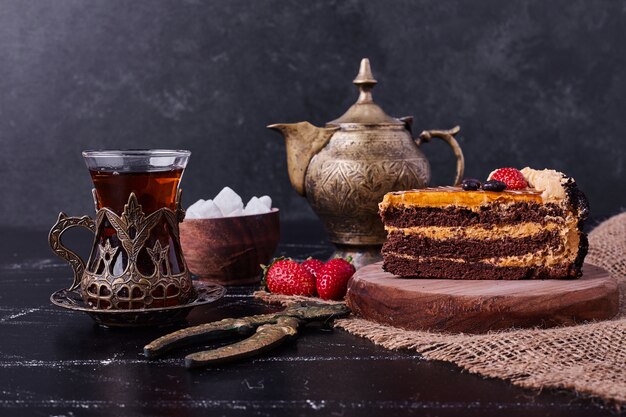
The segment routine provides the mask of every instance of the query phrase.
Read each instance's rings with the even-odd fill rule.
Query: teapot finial
[[[360,65],[359,72],[353,82],[360,90],[360,94],[357,103],[361,104],[366,103],[372,103],[373,101],[371,91],[378,81],[374,79],[371,69],[370,63],[368,58],[362,58]]]
[[[360,93],[357,102],[350,107],[350,109],[339,118],[327,123],[327,126],[338,126],[343,124],[358,125],[398,125],[405,126],[404,122],[388,115],[373,101],[372,94],[373,87],[377,84],[377,80],[373,76],[368,57],[361,60],[359,71],[353,82],[359,89]]]

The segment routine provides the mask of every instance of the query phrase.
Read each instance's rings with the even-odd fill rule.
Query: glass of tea
[[[179,184],[190,155],[188,150],[99,150],[82,152],[94,185],[93,193],[96,212],[95,221],[87,217],[69,217],[62,213],[50,234],[50,243],[55,253],[68,261],[74,270],[74,283],[71,289],[80,288],[81,296],[87,304],[96,309],[130,309],[170,307],[186,303],[194,295],[190,275],[187,270],[179,240],[178,224],[185,216],[180,204]],[[63,246],[60,241],[61,235],[66,229],[76,226],[87,227],[96,234],[89,259],[86,264],[77,256]]]

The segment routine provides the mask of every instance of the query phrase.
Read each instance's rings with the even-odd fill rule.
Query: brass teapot
[[[291,184],[299,194],[305,196],[317,215],[321,218],[332,242],[338,246],[337,255],[351,255],[357,267],[380,259],[379,250],[387,235],[378,214],[378,204],[387,192],[427,187],[431,174],[429,163],[419,147],[434,137],[442,139],[451,146],[457,159],[455,184],[461,181],[464,169],[463,153],[454,136],[461,129],[423,131],[415,140],[411,133],[413,117],[394,118],[388,115],[373,101],[372,90],[377,82],[372,75],[369,61],[366,57],[361,62],[359,73],[353,83],[361,90],[357,102],[341,117],[328,123],[325,128],[318,128],[307,122],[288,124],[274,124],[267,126],[282,133],[286,142],[288,171]]]

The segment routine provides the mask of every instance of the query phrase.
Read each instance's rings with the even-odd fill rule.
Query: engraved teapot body
[[[358,76],[353,82],[360,88],[360,95],[356,103],[340,118],[328,123],[325,128],[318,128],[307,122],[291,124],[278,124],[267,126],[282,133],[286,141],[289,178],[294,188],[305,197],[324,224],[331,241],[339,245],[360,246],[371,246],[383,244],[386,235],[378,214],[378,205],[386,192],[426,187],[430,180],[430,164],[418,146],[434,137],[441,138],[452,147],[457,157],[457,172],[455,182],[459,182],[463,174],[463,154],[454,136],[459,131],[458,127],[445,131],[425,131],[414,140],[411,132],[412,116],[399,119],[387,115],[372,99],[371,91],[376,82],[372,76],[368,59],[363,59]]]

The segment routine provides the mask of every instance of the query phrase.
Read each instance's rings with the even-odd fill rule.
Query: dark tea
[[[147,170],[139,172],[132,172],[101,170],[89,170],[94,184],[98,209],[105,207],[121,216],[132,192],[137,198],[143,212],[147,216],[164,207],[176,212],[176,197],[180,180],[184,170],[175,168],[167,170]],[[167,251],[165,258],[169,261],[169,265],[164,262],[159,267],[163,269],[162,273],[171,275],[183,272],[184,268],[179,241],[174,238],[172,230],[163,216],[152,230],[145,244],[145,248],[154,248],[158,241],[162,251]],[[117,249],[109,264],[110,272],[113,276],[121,275],[128,266],[128,255],[124,250],[113,226],[105,219],[96,234],[98,245],[94,246],[88,269],[92,271],[96,268],[103,269],[105,265],[98,263],[100,248],[108,242],[113,250]],[[165,307],[178,304],[175,296],[179,289],[173,286],[169,286],[164,289],[164,294],[154,294],[153,307]],[[142,275],[151,276],[155,271],[155,266],[147,249],[142,249],[137,256],[136,268]],[[93,271],[100,274],[104,271]]]
[[[184,169],[172,169],[164,171],[122,172],[114,171],[104,171],[90,170],[90,174],[96,190],[98,209],[106,207],[121,215],[130,193],[134,192],[146,216],[164,206],[175,211],[175,202],[178,186]]]

